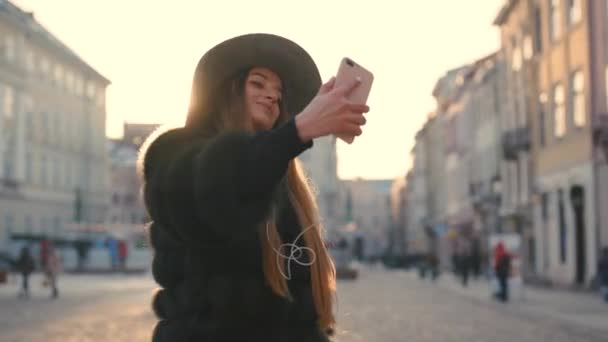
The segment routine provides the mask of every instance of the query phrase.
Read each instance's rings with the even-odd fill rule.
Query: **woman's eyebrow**
[[[262,73],[257,72],[253,72],[252,71],[251,76],[259,76],[265,79],[266,80],[268,80],[268,78],[267,76],[262,74]],[[283,90],[281,86],[280,85],[277,87],[278,91],[282,93]]]

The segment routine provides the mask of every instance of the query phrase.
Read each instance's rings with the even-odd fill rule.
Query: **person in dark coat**
[[[144,201],[152,221],[148,227],[154,254],[152,269],[155,280],[161,287],[153,299],[153,308],[159,320],[153,332],[153,341],[215,341],[314,342],[329,341],[334,326],[335,269],[323,241],[323,233],[313,195],[296,157],[312,146],[315,138],[331,135],[358,136],[365,121],[362,114],[370,110],[366,105],[350,103],[345,98],[360,82],[336,86],[334,78],[322,85],[317,67],[312,59],[300,46],[284,38],[268,34],[249,34],[230,39],[209,50],[200,60],[195,71],[186,126],[153,133],[142,146],[137,170],[143,182]]]
[[[17,260],[16,264],[18,272],[21,273],[22,279],[22,286],[20,291],[18,295],[20,299],[21,298],[30,298],[29,285],[29,278],[31,274],[35,268],[35,261],[28,247],[29,246],[23,246],[20,251],[20,254]]]
[[[604,299],[608,304],[608,247],[603,247],[601,255],[598,264],[598,277],[600,288]]]

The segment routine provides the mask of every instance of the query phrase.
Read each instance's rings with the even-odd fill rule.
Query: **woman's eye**
[[[264,86],[262,82],[256,81],[251,81],[252,84],[257,88],[263,88],[263,86]]]

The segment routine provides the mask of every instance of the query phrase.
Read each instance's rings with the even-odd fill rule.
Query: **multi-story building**
[[[106,120],[105,91],[110,82],[80,58],[37,22],[32,13],[26,13],[8,1],[1,1],[0,6],[0,233],[0,240],[6,242],[13,238],[22,238],[58,234],[66,223],[76,221],[103,222],[108,204],[108,165],[105,142],[105,124]]]
[[[390,234],[391,220],[391,206],[390,193],[393,180],[375,180],[355,179],[353,180],[341,180],[348,195],[352,213],[351,215],[356,231],[352,233],[356,238],[360,238],[363,242],[363,256],[366,258],[378,258],[385,252],[388,245],[388,238]]]
[[[341,211],[345,197],[345,192],[341,188],[341,184],[337,172],[337,162],[336,137],[331,136],[314,140],[314,147],[310,150],[303,153],[300,158],[305,170],[312,181],[312,185],[315,192],[320,214],[324,227],[329,235],[335,235],[344,223],[344,215]]]
[[[408,200],[406,196],[406,180],[405,176],[401,176],[394,179],[391,189],[391,214],[392,230],[390,236],[392,244],[389,246],[391,254],[395,256],[405,256],[408,252],[408,246],[407,242],[408,236],[408,226],[407,222],[408,206]]]
[[[535,122],[532,118],[536,110],[536,87],[537,69],[535,64],[530,62],[534,49],[531,33],[533,28],[530,24],[527,0],[522,1],[509,1],[502,9],[494,23],[501,27],[501,35],[502,51],[506,62],[504,77],[506,86],[506,109],[501,121],[503,153],[503,159],[501,167],[502,200],[501,207],[501,230],[507,233],[512,232],[517,233],[523,238],[520,253],[523,257],[522,268],[525,276],[530,276],[535,268],[537,254],[535,248],[537,241],[533,228],[531,211],[532,205],[533,184],[535,165],[535,150],[530,142]]]
[[[136,166],[139,150],[146,137],[159,127],[159,125],[153,124],[143,124],[125,123],[123,137],[119,139],[108,139],[108,150],[110,158],[111,198],[109,209],[106,216],[106,223],[110,225],[141,224],[148,221],[147,212],[140,197],[141,186],[136,171]]]
[[[426,132],[429,143],[427,161],[428,181],[428,210],[429,214],[427,230],[429,234],[429,247],[435,250],[442,266],[447,267],[450,263],[450,258],[453,248],[452,244],[455,228],[449,231],[448,226],[450,219],[448,208],[453,205],[455,188],[457,184],[456,179],[449,179],[456,175],[450,174],[455,160],[451,160],[449,166],[447,156],[457,152],[454,127],[455,123],[452,112],[454,109],[453,105],[469,66],[463,66],[449,71],[437,81],[432,93],[436,101],[436,110],[432,112],[426,124]],[[458,158],[456,154],[453,158]]]
[[[505,151],[512,161],[510,173],[520,173],[525,179],[515,184],[505,184],[518,191],[517,200],[509,203],[527,207],[532,203],[534,214],[525,211],[523,233],[526,238],[530,271],[559,284],[586,285],[595,277],[598,250],[601,246],[601,232],[606,230],[606,221],[599,208],[605,206],[608,175],[600,137],[606,134],[607,107],[605,89],[607,64],[606,1],[586,0],[551,0],[547,1],[529,0],[510,1],[504,5],[495,21],[501,28],[503,50],[506,55],[508,93],[514,117],[505,136]],[[527,229],[528,217],[533,218],[534,230]],[[527,154],[530,144],[534,163]],[[534,171],[532,181],[530,169]]]
[[[473,73],[469,82],[468,91],[470,95],[470,113],[472,121],[472,135],[470,187],[470,192],[474,210],[473,235],[473,247],[483,255],[487,255],[489,247],[489,235],[500,231],[499,211],[501,200],[501,180],[500,167],[502,147],[500,120],[504,114],[505,91],[504,80],[504,65],[501,53],[494,53],[475,62]]]
[[[414,147],[411,152],[413,163],[409,179],[408,186],[411,187],[411,196],[408,200],[409,208],[409,217],[408,238],[411,243],[410,252],[418,254],[427,252],[428,250],[426,227],[428,226],[429,216],[429,190],[430,186],[428,176],[428,150],[431,146],[428,143],[428,133],[425,125],[416,135]]]

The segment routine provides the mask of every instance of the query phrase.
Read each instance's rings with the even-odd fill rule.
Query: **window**
[[[71,71],[67,70],[65,73],[65,84],[66,88],[69,93],[73,93],[74,91],[74,77]]]
[[[45,232],[47,232],[49,230],[48,221],[46,217],[41,217],[40,220],[40,229]]]
[[[58,87],[62,87],[63,83],[63,69],[61,65],[60,64],[56,64],[54,68],[54,80]]]
[[[66,160],[66,161],[64,165],[65,169],[65,175],[64,184],[65,184],[67,189],[71,189],[73,185],[71,170],[72,170],[70,163],[70,159]]]
[[[34,227],[33,226],[33,221],[31,215],[27,214],[25,218],[25,227],[26,231],[30,232],[32,231]]]
[[[77,96],[81,96],[83,95],[83,91],[84,85],[82,78],[80,78],[77,74],[74,81],[75,93]]]
[[[95,95],[95,86],[91,81],[87,82],[86,94],[88,98],[93,99]]]
[[[60,217],[56,216],[53,219],[53,230],[55,234],[58,234],[61,228],[61,221]]]
[[[544,224],[545,223],[546,223],[549,217],[548,204],[548,193],[542,193],[541,196],[541,216]]]
[[[47,133],[48,141],[50,142],[54,142],[56,138],[55,133],[55,123],[56,125],[55,119],[55,115],[54,114],[49,112],[50,113],[46,114],[47,117],[46,121],[47,127]]]
[[[608,63],[605,67],[605,92],[606,102],[605,100],[606,108],[606,112],[608,112]],[[608,7],[608,2],[607,5]]]
[[[556,41],[560,38],[561,34],[561,17],[560,4],[560,0],[550,0],[550,8],[549,10],[551,23],[550,21],[551,28],[550,26],[550,33],[552,41]]]
[[[6,232],[10,234],[13,231],[14,227],[14,217],[10,214],[6,214],[5,218],[4,219],[4,224]]]
[[[9,179],[12,180],[13,178],[13,167],[12,158],[11,154],[7,153],[5,153],[4,158],[5,158],[4,163],[4,167],[3,174],[5,179]]]
[[[547,96],[544,92],[540,94],[539,99],[539,134],[540,146],[543,147],[546,145],[546,132],[545,128],[546,122],[546,116]]]
[[[14,116],[14,92],[12,87],[9,86],[5,86],[7,87],[4,87],[3,108],[4,117],[9,120],[11,121]]]
[[[4,46],[5,58],[9,61],[13,61],[15,58],[15,41],[13,36],[7,35],[4,40]]]
[[[48,184],[47,171],[47,161],[46,156],[42,156],[41,162],[40,177],[41,181],[41,185],[45,186],[46,185]]]
[[[31,183],[33,179],[32,168],[33,170],[32,163],[32,157],[31,153],[27,153],[26,156],[25,166],[26,170],[26,181],[29,183]]]
[[[553,93],[554,131],[556,137],[561,137],[565,135],[566,129],[566,118],[564,104],[564,92],[563,87],[560,83],[554,86]]]
[[[522,61],[522,55],[521,50],[518,45],[513,48],[512,65],[512,67],[513,71],[517,72],[521,69]]]
[[[533,44],[532,39],[530,35],[526,35],[524,39],[523,52],[524,57],[527,61],[528,60],[532,57],[534,52],[533,48]]]
[[[571,90],[571,99],[572,115],[574,123],[577,127],[585,126],[586,121],[585,105],[584,88],[584,77],[582,71],[578,70],[573,73],[572,72],[570,84]]]
[[[40,62],[40,70],[43,76],[46,77],[49,75],[50,69],[50,63],[48,59],[44,57],[41,57]]]
[[[40,114],[41,118],[41,121],[40,136],[42,140],[44,140],[48,139],[50,134],[49,131],[49,124],[48,115],[45,111]]]
[[[559,235],[559,239],[560,259],[561,263],[565,264],[567,260],[567,242],[566,229],[565,210],[563,190],[559,189],[558,192],[558,203]]]
[[[33,52],[31,51],[27,51],[26,54],[26,70],[30,72],[34,72],[35,70],[35,56]]]
[[[60,164],[59,159],[54,159],[53,178],[53,186],[56,188],[60,188],[61,186],[60,168]]]
[[[539,5],[537,4],[536,3],[534,10],[534,42],[535,52],[538,53],[542,52],[542,13]]]
[[[582,13],[581,0],[567,0],[568,6],[568,17],[570,26],[576,25],[581,19],[582,17]]]

